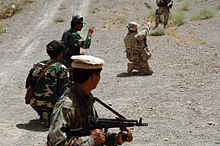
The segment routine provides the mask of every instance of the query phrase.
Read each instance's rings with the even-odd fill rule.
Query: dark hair
[[[73,29],[74,28],[76,24],[81,24],[81,22],[77,22],[71,21],[71,28]]]
[[[58,41],[54,40],[53,41],[48,44],[47,44],[46,48],[47,54],[51,57],[49,58],[54,58],[58,57],[60,53],[64,50],[64,45],[62,41]]]
[[[100,71],[101,73],[102,68],[94,69],[87,69],[75,68],[71,68],[70,71],[71,75],[72,73],[72,78],[74,82],[78,83],[82,83],[86,82],[93,73],[95,73],[97,76]]]

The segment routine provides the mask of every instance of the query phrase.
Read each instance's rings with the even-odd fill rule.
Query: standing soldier
[[[91,43],[91,39],[94,29],[95,28],[91,27],[89,28],[86,40],[83,40],[78,31],[81,31],[83,27],[83,24],[87,24],[83,21],[83,17],[79,15],[73,15],[72,18],[71,24],[71,28],[63,33],[62,40],[64,43],[65,47],[64,56],[62,61],[65,66],[66,64],[66,67],[70,67],[71,63],[71,56],[74,55],[79,55],[84,53],[80,53],[80,48],[87,49],[90,47]]]
[[[158,7],[159,7],[156,11],[155,28],[158,27],[160,19],[160,15],[164,14],[164,27],[165,29],[168,23],[169,17],[169,13],[170,13],[169,9],[172,8],[173,2],[173,0],[156,0],[156,3]]]
[[[132,74],[132,70],[134,70],[134,69],[139,71],[139,73],[142,73],[146,75],[151,75],[153,72],[151,68],[150,68],[148,64],[148,60],[151,56],[151,54],[148,49],[147,42],[147,34],[149,33],[150,29],[150,24],[152,20],[151,18],[143,30],[144,31],[138,32],[138,27],[139,25],[135,22],[129,22],[128,26],[127,24],[128,32],[124,39],[126,50],[126,56],[131,63],[128,63],[128,67],[127,70],[128,74]]]
[[[86,127],[90,125],[96,121],[98,117],[97,113],[94,107],[95,100],[91,92],[98,84],[100,79],[100,75],[104,61],[101,59],[96,57],[85,55],[78,55],[71,58],[75,61],[71,63],[70,72],[74,74],[72,76],[74,82],[72,86],[68,89],[66,91],[63,95],[59,100],[55,106],[53,112],[51,119],[51,125],[49,131],[47,142],[47,146],[70,146],[75,145],[79,146],[83,145],[84,146],[103,145],[114,146],[119,144],[120,145],[126,142],[131,142],[133,138],[130,130],[126,131],[122,131],[118,133],[103,133],[102,129],[97,129],[90,131],[90,135],[86,136],[80,136],[80,131],[78,136],[70,137],[66,134],[65,129],[70,128],[82,128]],[[128,137],[124,142],[122,139],[122,135],[127,135]]]
[[[47,127],[48,127],[50,116],[52,113],[53,106],[54,106],[59,97],[63,94],[66,89],[65,85],[67,82],[68,73],[66,68],[63,64],[59,63],[63,55],[64,45],[59,41],[51,41],[46,47],[47,54],[51,57],[50,58],[49,60],[42,61],[34,65],[32,69],[30,71],[27,78],[26,83],[27,93],[31,91],[32,90],[31,94],[30,95],[26,94],[25,100],[26,104],[30,104],[33,109],[37,112],[40,117],[41,122]]]

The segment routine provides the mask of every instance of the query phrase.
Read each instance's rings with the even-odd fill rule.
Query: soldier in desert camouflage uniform
[[[147,39],[146,38],[150,28],[150,24],[152,20],[151,19],[145,27],[143,31],[139,32],[138,31],[138,27],[139,25],[135,22],[130,22],[127,26],[129,32],[127,34],[124,39],[126,51],[126,56],[131,63],[128,63],[127,73],[132,74],[133,69],[134,70],[138,70],[140,74],[141,73],[142,73],[146,75],[151,75],[153,72],[151,68],[149,67],[148,60],[151,56],[151,54],[148,49],[147,42],[146,43]]]
[[[67,80],[68,73],[66,67],[62,64],[57,61],[61,60],[64,48],[64,46],[61,42],[57,41],[52,41],[46,46],[46,50],[51,59],[43,61],[42,61],[34,65],[32,69],[30,71],[27,78],[26,83],[26,88],[35,84],[37,79],[45,69],[46,67],[50,65],[50,66],[44,74],[36,86],[35,89],[34,93],[30,101],[30,104],[32,107],[38,114],[41,118],[41,120],[45,120],[46,121],[44,122],[49,122],[49,118],[52,112],[52,109],[59,97],[63,94],[66,89],[65,84]],[[48,123],[44,126],[48,126]]]
[[[64,42],[65,46],[64,56],[62,61],[65,66],[70,67],[71,61],[70,57],[73,55],[79,55],[84,53],[80,53],[80,48],[87,49],[90,47],[91,43],[91,39],[94,29],[95,28],[91,27],[89,28],[86,40],[83,40],[79,33],[78,32],[79,30],[80,32],[83,27],[83,24],[85,24],[84,20],[83,22],[83,17],[79,15],[73,15],[72,18],[71,24],[71,28],[63,33],[62,40]]]
[[[53,112],[51,119],[51,125],[49,129],[47,144],[50,146],[59,145],[59,146],[76,145],[90,146],[97,145],[105,145],[112,146],[132,141],[133,138],[130,130],[126,131],[119,132],[118,134],[114,133],[103,133],[101,129],[96,129],[92,131],[90,135],[81,137],[67,137],[66,133],[64,132],[67,127],[72,128],[81,128],[85,127],[89,125],[96,120],[98,116],[96,111],[94,107],[95,100],[91,92],[94,88],[95,89],[100,79],[100,74],[104,61],[101,59],[96,57],[85,55],[80,55],[76,56],[71,57],[75,61],[71,65],[70,73],[73,73],[73,79],[74,83],[71,88],[67,89],[63,96],[59,100],[55,106]],[[127,134],[129,135],[126,141],[122,141],[122,135]]]
[[[160,19],[160,17],[163,13],[164,15],[164,27],[165,29],[168,23],[170,10],[169,12],[169,10],[172,6],[173,4],[173,0],[156,0],[156,3],[158,7],[159,7],[156,11],[155,28],[158,27]]]

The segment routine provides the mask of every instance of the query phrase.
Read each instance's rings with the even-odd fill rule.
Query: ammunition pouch
[[[147,50],[149,49],[145,48],[142,50],[141,56],[143,61],[146,61],[150,59],[151,55],[151,53]]]

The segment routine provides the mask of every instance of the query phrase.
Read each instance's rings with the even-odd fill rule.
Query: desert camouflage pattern
[[[66,89],[65,85],[64,85],[67,81],[68,74],[67,71],[66,67],[60,63],[56,62],[51,65],[40,80],[35,89],[33,96],[30,101],[30,105],[35,109],[40,116],[41,116],[43,112],[52,112],[52,109],[59,97],[63,94]],[[37,79],[44,70],[52,61],[53,60],[45,60],[47,61],[42,61],[34,65],[32,69],[30,71],[27,78],[26,83],[26,89],[30,86],[34,86]]]
[[[168,4],[172,5],[173,4],[173,0],[163,0],[166,2],[162,3],[161,4],[161,0],[157,0],[157,2],[156,2],[159,7],[157,10],[155,22],[157,28],[158,27],[160,19],[160,17],[163,13],[164,15],[164,28],[167,26],[169,18],[169,12],[170,14]]]
[[[91,37],[92,37],[91,35],[87,35],[87,36],[86,40],[83,40],[79,33],[75,30],[71,28],[72,29],[70,29],[63,33],[62,40],[64,42],[65,46],[64,56],[62,62],[68,67],[70,66],[71,62],[71,56],[76,55],[80,55],[80,48],[87,49],[90,47],[91,43]]]
[[[146,41],[147,41],[146,37],[150,30],[150,26],[149,25],[145,26],[144,30],[140,32],[128,32],[124,39],[125,45],[126,51],[125,49],[127,59],[133,63],[128,63],[128,73],[131,73],[132,70],[135,69],[139,71],[140,73],[144,73],[148,74],[152,72],[152,71],[149,66],[148,63],[147,59],[143,59],[143,53],[149,52]],[[151,56],[150,54],[149,58]]]
[[[98,116],[96,111],[93,105],[95,101],[94,102],[94,98],[92,94],[89,95],[84,92],[80,87],[75,84],[73,84],[71,88],[68,88],[64,94],[57,102],[54,108],[53,113],[51,117],[51,123],[47,140],[47,145],[50,146],[58,145],[61,146],[74,145],[90,146],[94,145],[94,141],[92,137],[90,136],[85,136],[76,138],[72,137],[67,137],[65,131],[60,129],[66,129],[67,125],[71,128],[79,128],[83,127],[88,126],[91,122],[96,120]],[[107,133],[106,136],[106,140],[105,144],[111,146],[117,145],[117,134],[112,133]]]

